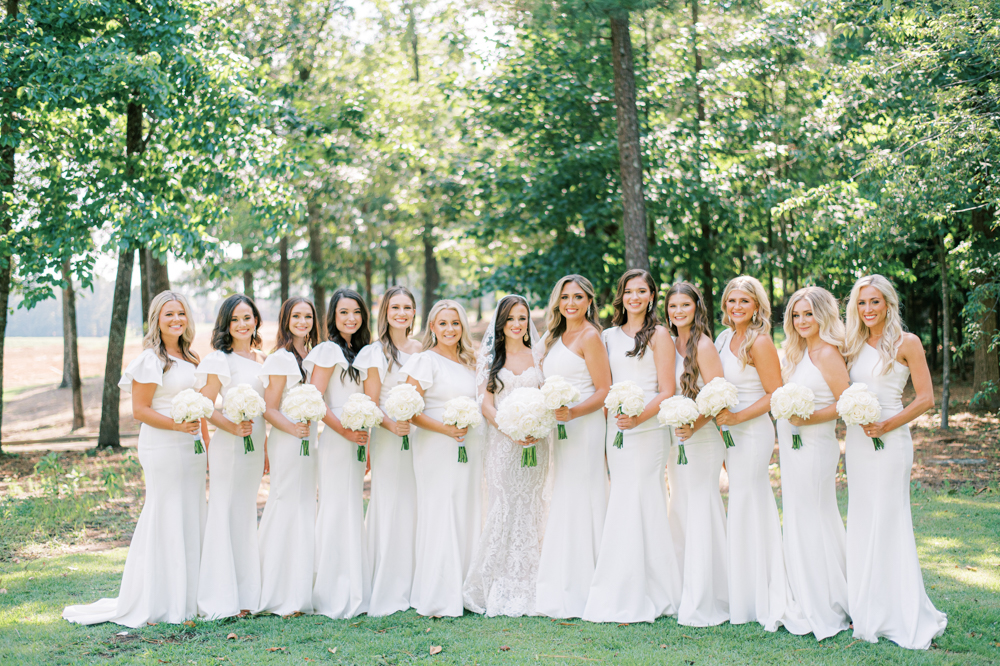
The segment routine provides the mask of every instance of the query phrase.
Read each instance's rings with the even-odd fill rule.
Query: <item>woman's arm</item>
[[[581,345],[585,362],[596,391],[590,396],[573,407],[565,407],[555,411],[556,419],[564,423],[576,418],[590,414],[604,407],[604,402],[612,382],[610,366],[608,355],[600,334],[597,330],[590,327],[582,337]]]
[[[494,428],[498,428],[496,421],[496,416],[497,412],[494,395],[483,386],[480,390],[483,392],[482,413],[485,418]]]
[[[776,389],[782,386],[780,362],[776,349],[770,337],[766,335],[759,335],[750,349],[750,356],[766,394],[746,408],[737,412],[732,412],[727,409],[722,410],[716,417],[716,424],[730,426],[737,425],[769,412],[771,396]]]
[[[468,428],[458,428],[452,425],[447,425],[422,413],[413,418],[413,424],[423,429],[439,433],[454,438],[457,442],[462,442],[468,431]],[[411,377],[407,377],[407,383],[415,386],[418,392],[423,396],[425,392],[417,380]]]
[[[150,406],[158,384],[151,383],[141,383],[132,381],[132,406],[134,419],[158,429],[184,432],[193,435],[201,428],[200,421],[184,422],[179,424],[174,422],[172,418],[159,413]]]
[[[718,377],[723,377],[723,370],[720,356],[711,339],[706,336],[702,336],[696,351],[701,380],[706,384]],[[674,429],[675,433],[680,439],[685,441],[713,419],[702,414],[692,425]]]
[[[368,440],[368,431],[355,431],[344,428],[340,420],[327,403],[327,413],[323,419],[323,423],[334,430],[338,435],[356,444],[366,444]],[[321,394],[325,394],[333,374],[337,367],[327,367],[315,366],[310,379],[310,383],[317,387]]]
[[[643,412],[638,417],[631,417],[623,414],[617,416],[618,429],[623,430],[633,429],[658,414],[660,402],[674,395],[676,389],[675,370],[676,351],[672,340],[665,327],[657,326],[650,341],[650,346],[653,354],[657,375],[657,385],[660,390],[647,404]]]
[[[837,419],[836,402],[844,391],[850,386],[850,377],[843,357],[833,345],[825,345],[818,350],[814,363],[834,395],[834,403],[824,408],[817,410],[807,419],[793,417],[788,420],[794,426],[815,425]]]
[[[879,437],[912,421],[930,409],[934,407],[934,398],[932,380],[920,338],[911,333],[904,333],[900,351],[903,363],[909,367],[915,393],[914,399],[899,413],[883,421],[863,427],[870,438]]]
[[[287,375],[270,375],[268,386],[265,389],[265,397],[266,409],[264,415],[265,420],[276,428],[301,440],[309,437],[309,424],[292,422],[280,410],[281,402],[287,381]]]
[[[253,425],[253,421],[244,421],[240,423],[234,423],[224,416],[220,410],[215,409],[209,418],[208,421],[220,429],[239,437],[244,437],[252,434]],[[220,392],[222,387],[221,381],[217,375],[208,374],[206,385],[199,391],[214,403]]]

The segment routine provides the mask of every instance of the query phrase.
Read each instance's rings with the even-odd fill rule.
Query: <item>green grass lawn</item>
[[[630,626],[594,625],[578,621],[558,622],[543,618],[484,618],[468,614],[462,619],[428,619],[409,612],[386,617],[335,621],[313,615],[286,619],[271,616],[210,622],[197,621],[191,626],[158,625],[135,630],[108,624],[90,627],[71,626],[59,617],[64,604],[89,602],[117,592],[126,549],[56,556],[17,564],[0,562],[0,639],[0,663],[17,665],[94,663],[109,664],[303,664],[309,661],[337,664],[396,664],[422,660],[446,664],[589,663],[624,664],[746,664],[769,663],[901,664],[1000,664],[1000,492],[994,487],[979,495],[914,491],[913,508],[918,544],[928,592],[937,607],[948,614],[949,627],[930,652],[905,651],[884,640],[876,646],[854,640],[848,631],[818,644],[813,638],[792,636],[783,630],[770,635],[755,624],[698,629],[678,626],[672,618]],[[431,656],[431,646],[440,646],[440,653]]]

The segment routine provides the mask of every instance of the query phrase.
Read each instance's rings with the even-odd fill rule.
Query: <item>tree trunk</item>
[[[629,27],[629,17],[627,12],[617,10],[610,15],[615,98],[621,187],[623,195],[623,224],[625,244],[625,260],[627,269],[640,268],[649,270],[649,254],[646,230],[647,224],[643,188],[643,176],[633,55]]]
[[[243,293],[252,300],[255,300],[254,289],[253,270],[246,264],[243,271]],[[251,260],[252,250],[247,246],[242,246],[242,259],[245,264]]]
[[[412,75],[411,80],[415,82],[420,82],[419,60],[418,45],[418,37],[416,27],[416,22],[415,9],[412,2],[407,2],[405,9],[407,13],[407,32],[406,36],[410,46],[412,62]]]
[[[440,276],[436,259],[433,232],[433,227],[429,224],[425,224],[422,235],[424,251],[424,265],[425,273],[422,316],[422,324],[425,331],[428,326],[428,319],[431,308],[437,297],[437,293],[440,283]]]
[[[58,388],[69,388],[71,384],[72,364],[71,357],[71,337],[69,331],[70,320],[68,312],[68,304],[66,298],[66,288],[63,288],[62,309],[63,339],[63,376]],[[67,278],[67,271],[64,266],[63,273],[63,281],[66,282]]]
[[[12,221],[5,195],[13,193],[15,178],[15,154],[13,117],[5,114],[0,123],[0,133],[6,140],[0,148],[0,230],[5,238],[9,235],[12,227]],[[8,249],[0,258],[0,396],[3,390],[3,363],[5,340],[5,332],[8,315],[8,303],[10,290],[12,253]],[[6,0],[6,19],[13,19],[19,12],[18,0]],[[7,89],[1,92],[5,101],[14,95],[14,89]],[[2,400],[0,400],[0,425],[2,425]],[[14,105],[5,103],[4,107],[9,109]],[[3,453],[1,437],[0,439],[0,454]]]
[[[373,298],[373,271],[372,260],[370,256],[367,256],[364,261],[365,294],[367,305],[370,312],[373,308],[374,303]]]
[[[75,295],[75,290],[73,284],[70,260],[66,259],[62,265],[63,288],[62,292],[64,325],[64,349],[68,351],[65,355],[69,365],[68,372],[69,378],[68,385],[71,389],[73,410],[72,431],[84,427],[84,416],[82,396],[82,385],[79,367]]]
[[[714,301],[714,279],[712,266],[713,240],[709,207],[703,189],[701,174],[701,136],[702,128],[706,120],[705,107],[699,78],[703,65],[698,46],[697,35],[697,26],[699,18],[699,9],[698,0],[692,0],[692,45],[694,65],[694,85],[696,114],[698,125],[695,131],[696,149],[695,175],[699,190],[698,207],[698,219],[701,236],[700,242],[701,264],[703,279],[702,289],[706,308],[709,314],[709,324],[714,337],[715,310]]]
[[[990,412],[1000,410],[1000,359],[998,359],[998,350],[991,345],[998,330],[997,301],[994,297],[983,298],[982,306],[986,313],[979,321],[979,335],[974,351],[973,390],[977,392],[984,390],[984,386],[991,386],[997,388],[981,405]]]
[[[150,280],[150,300],[159,294],[164,291],[169,291],[171,287],[166,256],[164,256],[164,261],[161,261],[154,253],[150,252],[148,256]],[[148,314],[144,312],[144,317]]]
[[[309,265],[312,287],[314,304],[316,309],[320,336],[320,340],[324,340],[326,336],[326,303],[325,288],[322,282],[322,244],[320,222],[320,212],[319,205],[314,202],[310,202],[307,207],[307,229],[309,240]]]
[[[948,269],[947,259],[948,254],[943,233],[940,238],[940,259],[942,310],[942,391],[941,414],[941,428],[946,430],[949,426],[950,362],[950,307]]]
[[[141,320],[142,322],[143,333],[148,332],[148,314],[150,303],[152,299],[152,291],[149,260],[149,250],[141,247],[138,251],[138,256],[140,275]]]
[[[389,286],[394,286],[398,284],[398,248],[393,238],[390,236],[387,242],[386,249],[388,256],[388,276]]]
[[[282,236],[279,242],[279,258],[280,280],[280,297],[282,304],[290,298],[290,269],[288,253],[288,236]]]

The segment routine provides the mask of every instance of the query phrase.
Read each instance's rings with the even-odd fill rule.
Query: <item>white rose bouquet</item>
[[[577,402],[582,398],[578,389],[561,376],[554,375],[547,378],[541,388],[547,408],[553,410],[568,406]],[[564,423],[558,422],[558,439],[563,440],[568,439]]]
[[[191,422],[210,417],[214,411],[214,403],[199,392],[189,388],[179,392],[172,400],[170,416],[175,423]],[[200,426],[198,431],[194,435],[194,454],[201,454],[205,452],[202,439]]]
[[[665,427],[675,428],[694,424],[701,414],[695,401],[683,395],[675,395],[661,402],[657,417],[660,424]],[[688,464],[683,440],[679,440],[679,451],[677,464]]]
[[[246,421],[251,421],[263,414],[266,408],[265,400],[248,384],[243,383],[235,386],[227,392],[223,402],[223,415],[232,422],[237,424]],[[251,435],[246,435],[244,439],[244,454],[255,451]]]
[[[875,394],[867,389],[867,385],[863,383],[855,383],[843,392],[837,403],[837,411],[847,426],[864,425],[877,422],[881,417],[881,407]],[[877,437],[872,439],[875,450],[881,450],[885,447],[883,441]]]
[[[789,419],[794,416],[805,419],[810,417],[815,411],[815,396],[813,391],[807,387],[792,383],[781,386],[771,396],[771,413],[775,419]],[[791,447],[795,450],[801,449],[802,443],[799,428],[792,425],[793,443]]]
[[[380,424],[383,418],[383,413],[376,403],[363,393],[354,393],[349,397],[342,410],[340,420],[344,428],[354,431],[367,431]],[[367,458],[366,446],[358,443],[357,454],[358,462],[365,462]]]
[[[481,413],[477,401],[465,396],[461,396],[447,401],[444,406],[442,421],[445,425],[453,425],[459,428],[473,428],[481,423]],[[468,463],[467,452],[464,443],[459,443],[458,462],[463,463]]]
[[[716,377],[703,387],[696,398],[696,404],[701,414],[713,418],[724,409],[731,409],[738,404],[738,392],[735,385],[721,377]],[[727,425],[720,428],[726,448],[730,448],[736,445]]]
[[[644,411],[646,402],[643,390],[634,382],[627,380],[612,385],[605,400],[605,406],[610,414],[623,415],[634,417],[639,415]],[[623,448],[623,432],[619,430],[613,443],[616,448]]]
[[[496,422],[499,430],[516,442],[523,441],[528,438],[541,439],[547,436],[556,424],[555,417],[542,389],[526,387],[514,389],[497,409]],[[537,455],[535,443],[523,447],[522,456],[522,467],[537,467]]]
[[[395,421],[409,421],[424,410],[425,402],[414,385],[407,383],[403,383],[391,388],[386,399],[385,410],[387,415]],[[410,450],[409,435],[403,435],[401,450]]]
[[[312,384],[299,384],[287,391],[281,405],[281,412],[291,420],[300,423],[319,422],[326,416],[327,406],[323,397],[319,390]],[[300,455],[309,457],[309,437],[301,440]]]

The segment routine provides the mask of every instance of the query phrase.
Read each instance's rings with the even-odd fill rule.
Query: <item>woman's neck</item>
[[[306,342],[306,338],[303,336],[293,336],[293,346],[296,352],[303,358],[307,355]]]
[[[459,361],[459,356],[457,344],[455,345],[445,345],[439,342],[434,348],[436,352],[445,357],[455,361]]]
[[[676,340],[677,342],[677,347],[679,348],[686,345],[690,337],[691,333],[691,326],[676,326],[677,330]]]
[[[244,355],[250,355],[252,351],[250,340],[233,340],[232,345],[232,352]]]
[[[573,319],[572,320],[564,317],[565,325],[564,333],[574,333],[580,331],[583,327],[589,323],[585,317],[581,316]]]
[[[405,328],[399,328],[390,326],[389,331],[389,336],[392,343],[397,349],[402,349],[408,344],[409,338]]]
[[[625,332],[633,333],[638,332],[644,325],[646,316],[644,312],[639,314],[627,313],[627,320],[621,327]]]
[[[874,326],[868,328],[868,334],[869,340],[875,341],[882,337],[884,330],[885,324],[884,320]]]
[[[820,336],[818,332],[817,332],[805,339],[808,351],[812,352],[819,348],[824,343]]]
[[[505,349],[507,356],[515,355],[522,352],[527,349],[527,348],[522,339],[509,337],[505,335],[504,342]]]
[[[746,335],[749,328],[749,324],[735,324],[733,327],[734,335],[740,338],[744,338]]]
[[[179,336],[164,336],[161,331],[161,341],[168,355],[178,357],[183,357],[179,342]]]

